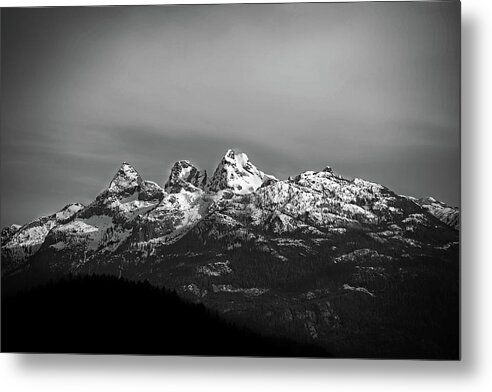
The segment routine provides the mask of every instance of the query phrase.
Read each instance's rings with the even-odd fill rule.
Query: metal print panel
[[[175,355],[274,356],[459,360],[460,48],[460,4],[456,2],[368,2],[360,3],[191,5],[122,7],[14,8],[2,10],[1,193],[2,351]]]

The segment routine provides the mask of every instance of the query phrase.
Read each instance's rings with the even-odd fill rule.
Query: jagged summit
[[[124,161],[110,183],[108,190],[114,193],[131,192],[141,185],[143,181],[141,177],[134,167]]]
[[[79,218],[87,219],[94,215],[101,216],[104,214],[111,216],[121,214],[130,214],[140,208],[144,208],[145,203],[139,202],[157,202],[163,198],[164,194],[164,190],[156,183],[152,181],[144,180],[133,166],[124,161],[111,181],[109,187],[101,192],[91,204],[78,214]]]
[[[167,193],[178,193],[183,189],[190,191],[194,191],[198,189],[202,189],[205,187],[207,179],[207,175],[206,171],[201,171],[187,160],[179,160],[173,166],[169,178],[164,187]]]
[[[248,156],[244,153],[233,149],[229,149],[221,160],[210,181],[207,185],[207,190],[211,192],[216,192],[228,189],[238,194],[244,194],[251,193],[261,187],[265,180],[272,181],[278,181],[275,177],[264,173],[258,169],[250,162]]]

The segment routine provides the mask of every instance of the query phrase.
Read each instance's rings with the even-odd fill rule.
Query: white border
[[[462,4],[462,320],[462,362],[338,360],[281,359],[162,357],[53,355],[26,355],[0,354],[0,390],[5,391],[136,391],[158,390],[175,391],[187,390],[194,391],[318,391],[330,389],[334,391],[356,390],[365,392],[386,390],[401,391],[487,391],[492,385],[492,306],[491,298],[492,262],[488,245],[492,221],[492,196],[491,153],[492,128],[489,120],[492,101],[492,44],[491,1],[464,0]],[[115,4],[161,4],[174,2],[156,1],[80,1],[0,0],[0,6],[33,6]],[[194,0],[176,3],[212,3]],[[220,4],[229,1],[213,1]]]

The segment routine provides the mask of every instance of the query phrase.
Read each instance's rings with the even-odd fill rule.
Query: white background
[[[462,4],[462,305],[462,362],[340,360],[281,359],[166,357],[0,354],[0,391],[80,391],[89,392],[103,390],[130,391],[164,390],[169,391],[231,391],[287,391],[340,390],[379,391],[383,390],[408,391],[483,391],[492,388],[492,298],[491,293],[492,263],[489,252],[491,212],[489,197],[492,193],[491,132],[488,111],[492,109],[492,1],[464,0]],[[16,0],[0,0],[0,6],[43,5],[137,4],[166,3],[163,1],[118,1]],[[205,1],[182,1],[182,3],[208,3]]]

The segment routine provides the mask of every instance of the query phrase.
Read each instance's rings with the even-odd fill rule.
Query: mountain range
[[[451,323],[458,307],[459,239],[459,210],[429,197],[421,198],[399,195],[382,185],[361,179],[349,179],[337,174],[329,167],[319,171],[309,171],[281,180],[258,169],[244,153],[231,149],[224,155],[211,177],[187,160],[177,161],[171,169],[169,178],[163,186],[142,178],[134,167],[124,162],[107,187],[90,204],[71,203],[52,215],[42,217],[21,226],[13,225],[1,230],[2,284],[15,291],[44,277],[53,277],[68,274],[107,274],[175,289],[183,298],[202,303],[236,323],[309,343],[316,342],[341,356],[378,356],[397,357],[400,352],[406,357],[452,357],[456,355],[454,327],[440,325]],[[414,293],[421,300],[427,299],[429,305],[418,310],[422,314],[429,312],[429,320],[421,320],[408,327],[408,319],[413,320]],[[421,297],[440,289],[450,295],[446,308],[435,311],[434,298]],[[383,329],[383,335],[374,337],[372,344],[360,341],[367,333]],[[371,323],[363,315],[370,309],[372,317],[384,307],[385,311]],[[444,341],[437,335],[449,330],[449,339]],[[393,318],[406,307],[405,313],[396,322]]]

